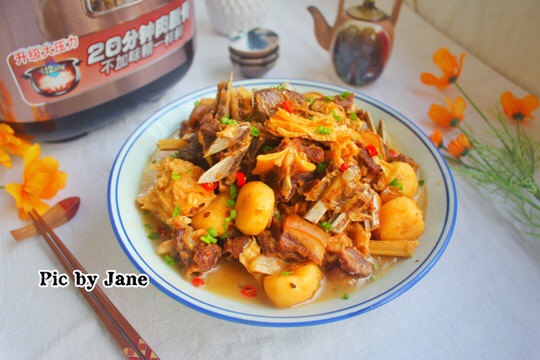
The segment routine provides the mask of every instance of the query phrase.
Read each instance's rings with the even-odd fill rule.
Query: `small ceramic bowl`
[[[253,58],[243,57],[232,52],[230,54],[231,61],[234,61],[243,65],[254,66],[258,66],[265,65],[275,60],[279,57],[279,46],[275,51],[263,57],[257,58]]]
[[[250,58],[260,58],[269,55],[277,49],[279,44],[279,35],[270,30],[257,27],[252,29],[247,30],[234,33],[229,38],[229,48],[230,52],[243,57]]]
[[[242,63],[235,61],[231,56],[231,61],[235,70],[241,73],[244,77],[249,78],[257,78],[261,77],[267,73],[276,63],[278,59],[276,58],[269,62],[259,65],[250,65]]]

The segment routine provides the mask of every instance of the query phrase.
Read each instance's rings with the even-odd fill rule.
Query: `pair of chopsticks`
[[[117,344],[128,359],[150,359],[155,360],[159,358],[140,336],[127,320],[119,311],[99,287],[95,286],[93,290],[89,292],[82,288],[78,288],[80,292],[97,315],[102,323],[112,336]],[[73,271],[78,270],[86,274],[87,272],[54,232],[44,219],[34,210],[31,210],[30,215],[38,231],[42,236],[58,259],[65,270],[73,281]]]

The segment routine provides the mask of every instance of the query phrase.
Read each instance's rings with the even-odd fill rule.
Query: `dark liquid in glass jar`
[[[66,116],[57,119],[37,122],[21,123],[15,123],[5,122],[9,125],[19,134],[27,134],[34,137],[37,141],[52,142],[68,141],[84,135],[91,131],[106,125],[118,119],[124,114],[135,108],[138,104],[156,99],[163,95],[166,90],[182,79],[189,69],[193,60],[194,50],[194,40],[190,39],[182,48],[186,61],[181,65],[170,72],[148,84],[138,89],[92,108],[85,110]]]
[[[368,84],[376,80],[381,74],[383,70],[389,50],[389,44],[386,38],[372,28],[368,27],[360,27],[352,25],[346,28],[337,35],[332,55],[332,59],[335,67],[336,72],[341,79],[347,83],[355,86]]]

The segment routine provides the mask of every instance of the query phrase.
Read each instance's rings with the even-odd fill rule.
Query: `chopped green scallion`
[[[308,118],[308,120],[313,121],[313,116],[309,115]]]
[[[170,158],[174,159],[177,159],[179,155],[178,152],[173,153],[170,157]]]
[[[260,133],[259,130],[260,129],[255,128],[257,127],[251,126],[251,135],[255,137],[258,137]]]
[[[345,100],[349,97],[351,93],[349,91],[345,91],[339,95],[339,97],[341,100]]]
[[[217,243],[217,239],[209,235],[205,235],[200,237],[201,238],[199,239],[207,244],[213,244]]]
[[[194,103],[194,106],[198,106],[200,104],[200,100],[196,100]]]
[[[236,217],[236,210],[231,210],[230,213],[230,217],[231,219],[235,219]]]
[[[234,125],[234,126],[238,125],[237,121],[233,119],[231,119],[227,117],[222,117],[220,120],[221,123],[227,125]]]
[[[317,172],[315,173],[320,173],[324,172],[327,168],[328,167],[328,163],[326,162],[321,162],[319,163],[318,163],[315,171]]]
[[[158,239],[159,235],[157,231],[156,231],[149,233],[148,236],[149,239],[154,240]]]
[[[424,186],[425,184],[425,180],[419,180],[419,183],[418,181],[419,186]]]
[[[209,229],[208,230],[208,234],[213,237],[214,237],[214,238],[218,236],[218,234],[216,230],[214,229],[216,228],[211,228]]]
[[[292,273],[289,271],[282,271],[281,274],[283,276],[288,276]]]
[[[229,189],[230,197],[233,201],[234,200],[237,198],[238,194],[238,190],[237,186],[233,184],[234,185],[231,185]]]
[[[173,180],[177,180],[180,179],[180,174],[179,174],[175,172],[174,171],[171,175],[171,179]]]
[[[358,117],[356,113],[353,112],[349,115],[352,121],[357,121],[358,119]]]
[[[320,224],[323,229],[327,232],[332,228],[332,224],[328,222],[323,222]]]
[[[286,86],[286,85],[287,84],[283,83],[277,86],[277,90],[281,90],[279,91],[285,90]]]
[[[219,236],[220,239],[223,240],[227,239],[228,235],[228,233],[226,232]]]
[[[176,264],[176,260],[169,255],[165,255],[164,257],[164,261],[165,260],[167,264],[171,265]]]
[[[307,99],[307,100],[310,106],[314,103],[314,99],[310,98]]]
[[[337,121],[341,121],[342,119],[342,117],[338,115],[337,115],[335,111],[331,111],[330,113],[334,118]]]
[[[400,190],[403,190],[403,185],[398,178],[395,178],[387,185],[391,186],[396,187]]]
[[[176,217],[180,215],[181,212],[180,207],[178,207],[178,206],[174,208],[172,215],[172,217]]]
[[[318,126],[317,131],[318,134],[325,135],[331,134],[331,129],[328,128],[323,126]]]
[[[347,293],[346,292],[343,296],[344,301],[345,300],[348,300],[350,297],[351,296]]]
[[[236,203],[236,201],[231,199],[228,199],[226,203],[226,206],[229,207],[234,207]]]
[[[324,102],[330,102],[334,100],[334,98],[335,97],[331,96],[327,95],[329,96],[325,96],[324,100],[326,101]]]
[[[146,223],[145,225],[144,223],[144,227],[148,229],[151,229],[153,227],[151,225]]]

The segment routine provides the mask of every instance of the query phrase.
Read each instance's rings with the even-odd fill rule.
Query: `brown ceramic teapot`
[[[394,29],[403,0],[395,0],[391,16],[389,16],[375,6],[374,0],[365,0],[362,5],[344,9],[345,0],[340,0],[337,16],[333,27],[329,25],[320,11],[314,6],[307,7],[314,19],[316,37],[320,45],[331,53],[332,62],[339,77],[348,84],[355,85],[364,85],[372,82],[380,76],[389,57],[392,48],[394,36]]]

